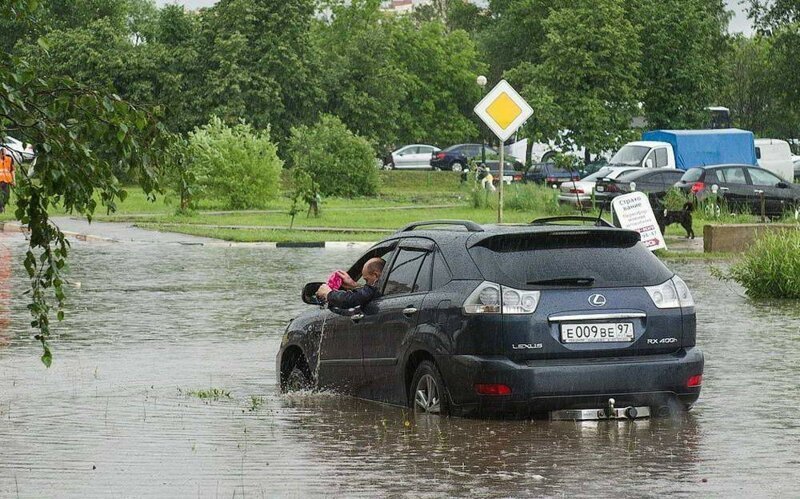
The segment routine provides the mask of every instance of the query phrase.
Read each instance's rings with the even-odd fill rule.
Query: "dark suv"
[[[642,245],[638,233],[612,227],[603,220],[561,217],[515,226],[482,226],[466,221],[440,221],[413,223],[368,250],[348,271],[356,280],[365,261],[378,255],[387,262],[378,287],[383,294],[361,309],[333,310],[317,306],[293,320],[286,329],[276,361],[282,390],[315,387],[438,414],[508,414],[525,417],[568,415],[567,419],[647,416],[654,407],[656,415],[691,406],[699,397],[704,356],[695,345],[695,308],[687,285]],[[321,283],[310,283],[304,288],[303,300],[315,304],[314,292]],[[591,225],[574,225],[573,218]]]

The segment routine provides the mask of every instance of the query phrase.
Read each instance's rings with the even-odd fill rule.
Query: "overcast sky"
[[[744,9],[740,4],[740,0],[725,0],[729,9],[734,11],[734,16],[730,24],[730,31],[735,32],[742,32],[750,35],[752,29],[750,23],[746,16]],[[156,0],[157,5],[162,5],[174,3],[182,4],[191,8],[195,8],[213,5],[217,0]]]

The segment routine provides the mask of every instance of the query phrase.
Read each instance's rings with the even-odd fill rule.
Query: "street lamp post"
[[[483,75],[479,75],[476,79],[476,83],[481,88],[482,98],[485,94],[485,89],[487,82],[487,78]],[[481,161],[484,166],[486,163],[486,156],[485,152],[486,146],[485,134],[481,132],[482,138],[482,142]]]

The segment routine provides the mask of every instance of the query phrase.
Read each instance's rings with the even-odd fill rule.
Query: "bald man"
[[[367,284],[361,287],[346,273],[341,271],[336,272],[342,279],[342,290],[333,291],[327,284],[323,284],[316,293],[319,298],[326,300],[329,306],[339,308],[346,309],[358,307],[362,307],[379,295],[376,285],[380,278],[386,262],[381,258],[372,258],[365,263],[362,269],[362,276]]]

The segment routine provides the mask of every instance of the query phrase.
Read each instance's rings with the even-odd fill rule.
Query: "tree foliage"
[[[377,193],[379,182],[374,151],[369,141],[351,132],[338,117],[323,115],[320,121],[311,127],[300,126],[293,129],[289,143],[289,150],[294,168],[301,168],[308,172],[312,180],[318,184],[320,194],[326,196],[339,196],[348,197],[373,195]]]
[[[542,47],[542,63],[535,65],[526,63],[509,72],[509,77],[522,85],[524,94],[534,105],[535,112],[542,114],[534,121],[552,137],[558,130],[559,139],[567,145],[579,145],[596,152],[611,149],[627,138],[631,119],[637,110],[640,49],[637,42],[635,27],[626,19],[621,0],[581,0],[553,10],[542,25],[547,37]]]
[[[27,60],[2,53],[0,57],[0,135],[9,134],[34,145],[37,156],[36,164],[18,168],[15,191],[17,201],[15,216],[30,230],[29,245],[24,262],[31,283],[29,308],[32,318],[31,325],[43,347],[42,361],[49,367],[52,357],[49,345],[51,311],[55,306],[58,319],[62,319],[65,296],[63,269],[68,255],[69,245],[60,229],[51,222],[47,211],[54,206],[91,218],[99,204],[111,212],[126,195],[114,172],[121,172],[134,179],[149,193],[155,189],[160,176],[158,153],[168,142],[169,137],[153,115],[113,94],[107,94],[80,85],[68,78],[41,76]],[[36,16],[35,2],[31,0],[15,0],[0,8],[0,14],[23,22]]]
[[[207,197],[224,201],[229,209],[263,208],[267,202],[277,197],[283,162],[278,158],[276,145],[270,140],[269,130],[255,131],[249,124],[241,123],[230,127],[217,117],[212,117],[210,123],[189,133],[189,167],[195,186],[192,193],[194,198]]]

